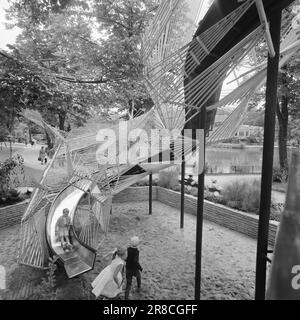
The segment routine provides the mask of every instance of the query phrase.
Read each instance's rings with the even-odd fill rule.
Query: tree
[[[42,1],[38,3],[32,0],[15,0],[8,13],[23,30],[18,39],[18,43],[13,49],[13,53],[34,66],[39,75],[48,82],[52,98],[41,109],[46,120],[64,130],[71,123],[82,124],[87,117],[98,115],[108,118],[113,111],[121,112],[133,108],[149,108],[152,102],[148,95],[142,82],[143,65],[140,57],[141,37],[152,10],[154,1],[98,1],[85,3],[81,1]],[[91,33],[96,24],[98,28],[96,36]]]
[[[300,57],[298,52],[296,53],[293,58],[284,65],[279,72],[278,83],[278,98],[276,107],[276,111],[279,129],[278,138],[280,168],[284,176],[287,177],[288,165],[288,155],[287,148],[289,133],[289,126],[293,126],[293,121],[300,118],[300,111],[298,107],[300,100],[300,94],[299,90],[300,84],[300,68],[298,62]],[[266,57],[266,44],[260,44],[255,48],[257,54],[258,62],[262,62]],[[290,8],[288,9],[291,18],[286,21],[286,24],[282,25],[282,33],[287,29],[287,25],[291,22],[293,15]],[[258,94],[255,99],[259,101],[260,94]],[[294,117],[291,117],[292,113]]]
[[[33,105],[42,104],[50,98],[50,94],[45,83],[28,65],[24,64],[8,55],[2,52],[0,55],[0,109],[1,113],[0,124],[6,129],[9,134],[12,134],[15,122],[19,114],[20,110],[26,106],[33,107]]]
[[[264,125],[264,110],[261,110],[253,109],[249,111],[249,113],[246,118],[244,122],[246,125],[255,126],[263,127]]]
[[[36,25],[43,24],[49,17],[50,13],[60,13],[67,8],[74,7],[78,6],[82,8],[88,9],[87,1],[69,0],[41,0],[37,1],[31,0],[11,0],[10,7],[8,10],[9,15],[16,20],[18,25],[21,29],[25,28],[29,25]]]
[[[299,90],[300,86],[300,68],[298,64],[299,54],[297,53],[281,70],[278,81],[278,93],[277,112],[277,116],[279,127],[278,146],[279,144],[279,155],[280,165],[281,169],[287,171],[288,169],[288,157],[287,146],[289,134],[289,126],[292,127],[296,121],[300,118],[300,111],[299,107],[300,99],[300,94]]]
[[[108,61],[114,61],[108,64],[110,72],[115,72],[120,74],[120,78],[125,79],[114,83],[110,88],[116,95],[118,102],[127,110],[148,108],[152,106],[153,102],[149,96],[143,83],[143,63],[141,55],[142,39],[146,27],[154,13],[156,7],[159,1],[153,0],[119,0],[115,1],[108,0],[94,1],[100,33],[105,33],[106,39],[102,40],[102,45],[105,49],[103,57]]]
[[[293,146],[298,147],[300,147],[300,119],[298,116],[297,119],[295,119],[291,122],[290,131],[289,137],[292,142]]]

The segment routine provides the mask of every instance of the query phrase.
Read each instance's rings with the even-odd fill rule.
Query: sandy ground
[[[142,241],[140,248],[141,263],[144,269],[142,276],[143,289],[139,294],[135,290],[135,280],[131,299],[161,300],[166,299],[194,299],[195,241],[196,218],[186,213],[184,230],[179,230],[179,211],[158,202],[153,202],[153,216],[148,216],[148,202],[133,203],[114,204],[109,234],[99,251],[94,271],[82,276],[89,284],[109,262],[110,252],[118,245],[127,245],[131,236],[138,235]],[[256,241],[233,231],[207,221],[205,221],[203,239],[202,299],[254,299],[255,266],[256,252]],[[5,266],[8,276],[17,268],[17,250],[19,234],[19,225],[0,231],[0,265]],[[39,148],[26,147],[22,145],[14,150],[24,154],[26,168],[33,170],[37,169],[40,174],[43,167],[36,161]],[[207,175],[208,182],[215,178]],[[215,177],[220,183],[220,175]]]
[[[195,241],[196,218],[190,214],[185,214],[185,230],[179,230],[179,211],[158,202],[153,202],[153,214],[148,216],[148,202],[114,204],[109,234],[99,250],[94,270],[82,276],[87,283],[88,289],[91,282],[110,261],[110,253],[117,245],[127,245],[131,236],[137,235],[141,238],[140,251],[140,262],[144,269],[142,275],[142,289],[140,293],[136,292],[136,283],[134,278],[131,299],[138,300],[155,300],[174,299],[179,300],[192,299],[194,298]],[[256,241],[243,235],[204,220],[202,279],[202,299],[254,299],[255,264],[256,252]],[[0,265],[5,266],[8,276],[13,272],[17,265],[18,226],[0,231]]]
[[[16,252],[18,247],[19,241],[19,226],[15,226],[2,230],[0,230],[0,265],[4,266],[6,269],[7,273],[10,273],[17,265],[17,261]]]
[[[19,242],[19,226],[14,226],[0,231],[0,265],[4,267],[6,273],[5,277],[6,281],[6,286],[8,286],[8,279],[10,275],[18,266],[17,261],[17,253]],[[3,290],[0,290],[0,301],[2,298]]]
[[[134,279],[131,299],[138,300],[157,300],[172,299],[181,300],[194,298],[195,243],[196,218],[186,213],[185,220],[185,230],[179,230],[179,210],[154,201],[152,217],[148,215],[148,206],[147,202],[137,203],[114,204],[113,215],[110,226],[110,232],[98,254],[95,270],[87,274],[86,277],[90,283],[109,262],[108,253],[117,245],[127,245],[131,236],[137,235],[141,238],[140,253],[140,262],[144,269],[142,275],[142,293],[136,293]],[[240,234],[205,220],[203,239],[203,256],[202,299],[254,299],[254,292],[256,247],[256,241]]]

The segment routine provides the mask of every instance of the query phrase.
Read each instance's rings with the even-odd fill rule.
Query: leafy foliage
[[[248,212],[257,213],[259,212],[260,200],[260,180],[255,180],[252,184],[246,183],[248,182],[240,181],[236,180],[224,186],[222,193],[222,197],[224,201],[228,206]]]
[[[44,23],[49,17],[50,13],[60,13],[65,9],[69,7],[80,6],[83,8],[88,8],[86,1],[66,0],[41,0],[37,1],[27,0],[13,0],[9,12],[18,22],[19,26],[22,27],[25,25],[31,24],[36,25]]]
[[[7,205],[12,204],[21,200],[20,196],[20,192],[17,191],[16,188],[21,185],[21,184],[25,178],[24,173],[24,160],[21,155],[17,155],[0,163],[0,204],[4,204]]]
[[[57,262],[58,257],[56,256],[53,258],[49,258],[49,261],[47,273],[47,277],[43,278],[41,282],[41,283],[36,286],[32,295],[32,299],[35,300],[59,300],[59,298],[61,293],[61,289],[56,287],[56,279],[55,272],[57,268],[56,262]]]
[[[21,169],[23,170],[24,159],[21,155],[17,155],[13,157],[4,161],[5,162],[0,162],[0,190],[7,190],[18,186],[18,170]]]
[[[278,167],[274,167],[276,168],[273,168],[273,182],[283,183],[287,181],[288,179],[288,172],[287,168]]]
[[[157,181],[158,186],[170,189],[172,189],[176,186],[178,186],[178,182],[179,170],[178,166],[170,168],[169,169],[160,171],[159,174],[158,183]]]
[[[141,37],[150,18],[153,14],[153,8],[157,2],[153,0],[138,1],[134,0],[126,1],[86,1],[64,0],[39,1],[29,0],[14,0],[7,13],[12,22],[12,26],[16,25],[22,29],[22,33],[18,38],[17,46],[11,47],[13,57],[7,58],[8,54],[3,52],[3,60],[7,59],[6,63],[15,63],[10,70],[2,70],[6,74],[13,75],[13,79],[5,77],[6,83],[1,82],[0,86],[9,86],[14,79],[15,90],[20,93],[14,97],[14,101],[7,100],[6,112],[11,119],[23,108],[31,108],[38,109],[42,114],[47,122],[64,130],[83,124],[87,118],[98,116],[107,118],[116,113],[131,111],[135,113],[138,108],[144,110],[152,106],[152,102],[148,95],[142,82],[142,75],[143,65],[140,54],[141,44]],[[24,87],[24,81],[29,83]]]
[[[0,125],[6,129],[10,133],[12,132],[16,119],[21,109],[26,106],[31,107],[44,104],[50,96],[45,83],[34,70],[35,69],[25,63],[21,62],[7,54],[1,53],[0,58],[1,67],[0,68],[0,108],[1,114]]]
[[[300,111],[299,107],[300,97],[299,87],[300,85],[299,52],[297,52],[280,70],[278,81],[278,102],[276,107],[278,124],[279,131],[278,135],[279,155],[281,171],[288,171],[288,166],[287,149],[288,139],[293,140],[294,144],[298,145],[299,126],[295,125],[298,121],[300,117]],[[267,56],[266,43],[262,43],[255,48],[256,54],[256,58],[253,62],[253,66],[266,60]],[[289,25],[295,16],[291,6],[287,10],[289,13],[289,19],[283,19],[283,23],[281,27],[282,33],[283,35],[289,27]],[[265,95],[264,88],[254,96],[252,103],[255,107],[263,101]],[[292,130],[288,131],[290,127]]]

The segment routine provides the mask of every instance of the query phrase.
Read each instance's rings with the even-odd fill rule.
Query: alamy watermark
[[[0,290],[5,290],[6,288],[6,270],[4,266],[0,265]]]
[[[300,265],[296,265],[294,266],[293,267],[291,272],[294,276],[295,275],[292,279],[292,283],[291,284],[293,289],[295,290],[299,290],[300,288]]]
[[[191,155],[192,151],[196,156],[195,166],[195,171],[202,172],[204,168],[204,130],[200,129],[185,129],[182,133],[180,130],[156,129],[150,129],[146,130],[142,128],[138,128],[130,129],[126,121],[122,121],[114,129],[110,128],[101,129],[98,133],[96,139],[101,143],[96,153],[96,157],[99,164],[103,165],[107,164],[114,165],[125,165],[123,164],[134,165],[140,163],[160,163],[174,165],[182,163],[182,155],[186,156]]]

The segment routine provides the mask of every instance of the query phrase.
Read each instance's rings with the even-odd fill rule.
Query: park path
[[[38,160],[38,156],[40,148],[46,145],[42,145],[36,144],[32,147],[29,143],[26,147],[26,145],[21,143],[13,143],[12,146],[12,151],[13,155],[20,154],[23,156],[25,165],[33,168],[43,170],[43,168]],[[1,152],[0,161],[2,161],[8,158],[9,158],[10,152],[9,144],[5,144],[7,145],[2,145]]]

